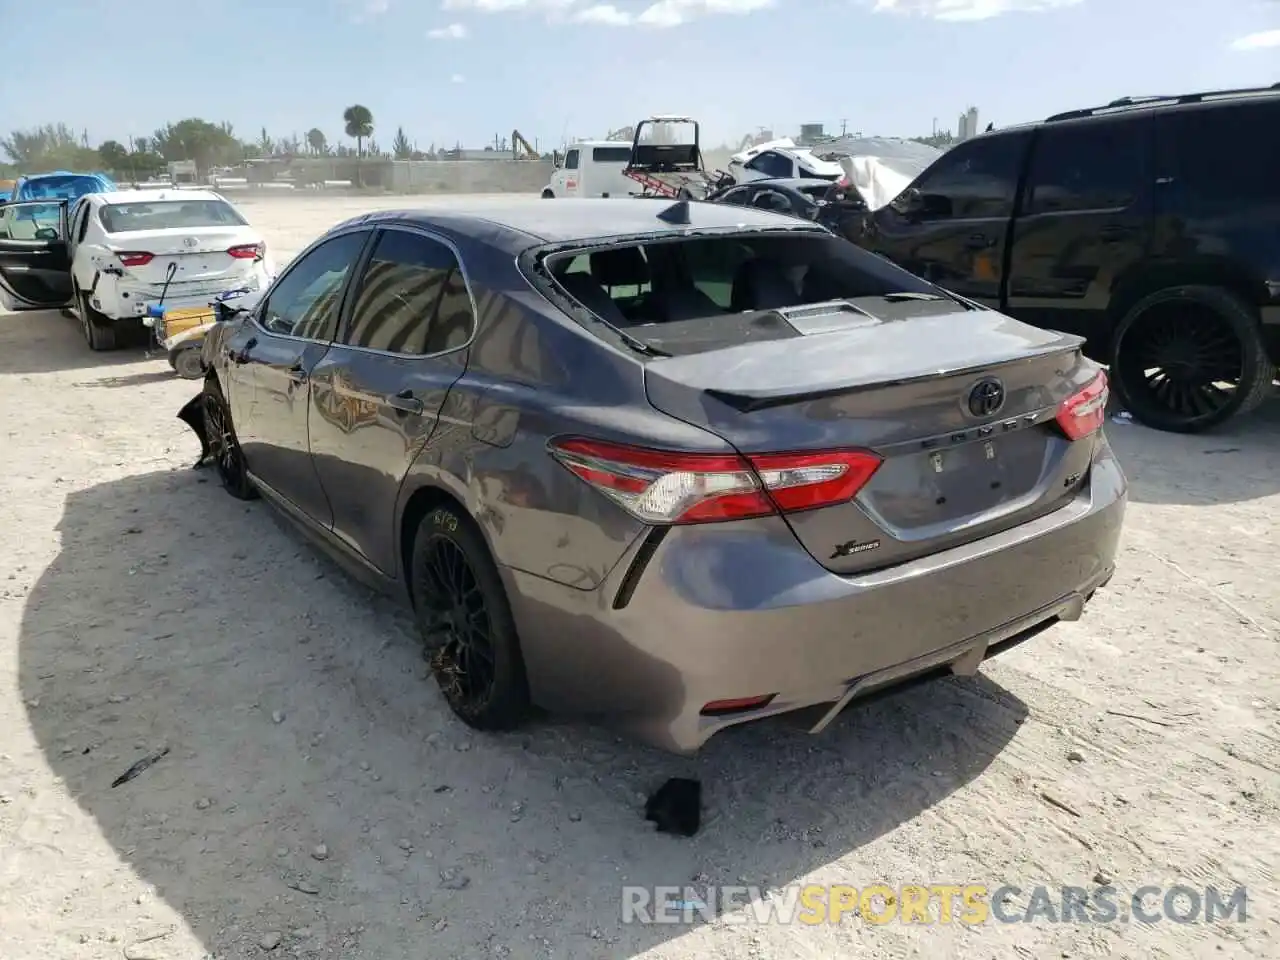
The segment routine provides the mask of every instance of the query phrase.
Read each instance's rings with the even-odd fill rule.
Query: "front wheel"
[[[202,410],[209,453],[224,489],[234,497],[241,500],[251,500],[257,498],[257,492],[248,476],[247,466],[235,432],[229,407],[216,380],[212,378],[206,381],[202,397]]]
[[[1139,422],[1163,431],[1194,434],[1216,427],[1234,416],[1250,412],[1263,402],[1271,389],[1276,370],[1265,346],[1255,311],[1235,293],[1219,287],[1184,286],[1157,291],[1135,305],[1117,327],[1112,352],[1111,379],[1120,400]]]
[[[187,344],[174,349],[168,356],[169,364],[182,379],[197,380],[204,378],[205,373],[201,357],[201,344]]]
[[[519,726],[529,714],[530,702],[517,632],[501,578],[477,526],[456,508],[443,506],[426,515],[416,533],[409,577],[414,610],[426,655],[441,690],[452,711],[466,724],[479,730],[507,730]]]

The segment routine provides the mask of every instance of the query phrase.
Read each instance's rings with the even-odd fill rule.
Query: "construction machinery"
[[[638,123],[635,128],[630,160],[623,174],[638,183],[642,189],[640,196],[653,196],[677,199],[702,199],[723,185],[728,174],[705,171],[700,146],[700,128],[698,122],[689,117],[673,116],[653,116]]]
[[[512,154],[514,159],[531,159],[535,160],[540,159],[540,154],[518,130],[513,130],[511,137]]]

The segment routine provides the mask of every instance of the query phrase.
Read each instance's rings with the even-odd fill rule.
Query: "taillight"
[[[260,259],[265,253],[265,244],[260,243],[258,244],[252,244],[233,246],[227,250],[228,255],[237,259]]]
[[[1104,424],[1109,394],[1108,380],[1105,371],[1099,371],[1095,378],[1083,388],[1062,402],[1056,416],[1056,421],[1068,438],[1073,441],[1088,436],[1101,428]]]
[[[551,442],[551,452],[566,468],[644,522],[654,524],[684,524],[738,519],[816,508],[851,500],[877,470],[882,460],[874,454],[860,451],[836,451],[768,454],[747,456],[679,453],[577,438]]]
[[[137,267],[144,266],[151,262],[154,258],[153,254],[148,252],[130,251],[116,252],[116,256],[124,267]]]

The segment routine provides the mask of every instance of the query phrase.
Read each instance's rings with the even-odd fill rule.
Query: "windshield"
[[[560,289],[600,318],[640,343],[669,343],[671,325],[694,321],[700,330],[715,336],[719,326],[728,342],[743,336],[740,315],[814,303],[911,293],[944,296],[937,288],[879,257],[825,232],[797,231],[719,234],[598,248],[592,251],[560,252],[547,257],[544,266]]]
[[[101,211],[101,220],[106,231],[113,234],[147,230],[186,229],[206,227],[229,227],[246,225],[246,221],[227,203],[221,200],[172,200],[104,205]]]

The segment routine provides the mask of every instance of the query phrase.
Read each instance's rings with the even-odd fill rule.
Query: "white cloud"
[[[1231,48],[1238,51],[1249,51],[1269,48],[1280,47],[1280,29],[1262,31],[1239,38],[1231,44]]]
[[[579,10],[572,18],[575,22],[612,26],[626,26],[637,25],[659,29],[675,27],[705,17],[719,15],[744,15],[773,6],[776,0],[657,0],[636,13],[620,9],[612,3],[599,4]],[[446,0],[446,2],[482,2],[482,0]],[[497,0],[497,2],[512,2],[512,0]]]
[[[1040,12],[1078,5],[1084,0],[872,0],[873,12],[915,15],[946,21],[977,21],[989,19],[1013,12]]]
[[[574,14],[572,18],[574,22],[586,23],[610,26],[629,26],[633,21],[633,16],[628,12],[620,10],[612,4],[606,3],[585,8]]]
[[[446,26],[429,30],[427,36],[432,39],[443,40],[461,40],[467,38],[469,34],[467,27],[461,23],[453,23]]]
[[[390,0],[346,0],[346,4],[351,10],[351,17],[354,22],[359,23],[379,17],[387,13],[390,7]]]
[[[450,82],[454,84],[461,84],[465,83],[465,77],[460,74],[453,74],[450,79]]]
[[[498,13],[520,11],[562,11],[573,5],[577,0],[442,0],[441,9],[446,11],[469,10],[486,13]]]

